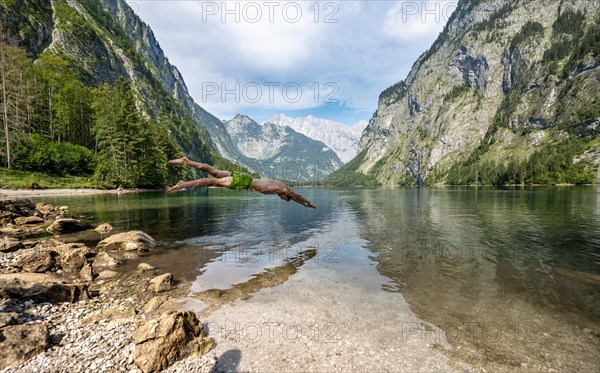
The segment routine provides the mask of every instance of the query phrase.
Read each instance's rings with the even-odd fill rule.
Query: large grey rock
[[[97,250],[111,251],[109,250],[122,251],[132,251],[143,252],[151,250],[155,245],[155,240],[148,234],[142,231],[130,231],[113,235],[99,242],[97,246]]]
[[[133,356],[134,362],[144,373],[161,371],[179,360],[192,355],[203,355],[215,347],[214,339],[208,337],[206,332],[194,313],[189,311],[181,312],[170,311],[162,314],[159,320],[151,320],[142,325],[133,335],[135,346]]]
[[[6,326],[0,330],[0,370],[10,366],[20,365],[34,356],[46,350],[50,345],[50,340],[48,328],[46,324],[28,324],[26,325],[20,325]]]
[[[32,299],[36,302],[49,302],[53,303],[64,302],[74,302],[80,299],[87,299],[88,295],[87,292],[88,284],[78,283],[73,283],[57,275],[41,273],[24,273],[0,274],[0,298]]]
[[[85,230],[93,228],[93,226],[89,224],[84,223],[78,220],[70,218],[62,218],[54,221],[47,229],[48,232],[54,234],[64,234],[76,232]]]

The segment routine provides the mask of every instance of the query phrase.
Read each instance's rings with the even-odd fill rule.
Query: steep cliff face
[[[286,126],[281,126],[271,123],[259,124],[247,116],[237,115],[231,120],[223,122],[237,151],[242,155],[236,161],[254,171],[266,177],[297,181],[319,181],[338,168],[343,164],[334,152],[322,142],[314,140]]]
[[[526,177],[532,156],[544,158],[544,148],[559,151],[573,142],[576,146],[568,161],[577,166],[577,176],[585,183],[596,177],[600,163],[598,138],[600,119],[600,51],[598,43],[600,24],[600,3],[586,0],[552,0],[541,2],[533,0],[481,0],[460,2],[445,29],[430,49],[418,59],[405,80],[387,89],[380,95],[378,107],[361,139],[358,156],[340,171],[347,173],[357,172],[367,175],[388,186],[416,183],[471,183],[536,181]],[[514,177],[505,180],[491,172],[503,172],[515,167]],[[560,179],[560,173],[550,173],[548,177]]]

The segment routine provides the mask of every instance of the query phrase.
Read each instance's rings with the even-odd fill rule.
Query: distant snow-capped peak
[[[265,123],[272,123],[281,126],[287,126],[300,133],[315,140],[323,142],[336,153],[341,160],[345,163],[352,159],[357,153],[359,141],[363,131],[368,124],[367,121],[362,120],[350,127],[342,123],[309,115],[305,117],[293,118],[289,117],[284,114],[278,114],[265,121]]]

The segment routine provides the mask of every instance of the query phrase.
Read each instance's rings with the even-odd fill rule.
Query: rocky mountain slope
[[[305,117],[293,118],[287,116],[283,114],[278,114],[265,121],[265,123],[272,123],[281,126],[288,126],[297,132],[301,133],[310,138],[324,143],[336,153],[341,160],[345,163],[355,157],[357,153],[359,141],[363,131],[368,124],[366,121],[361,121],[350,127],[338,122],[315,117],[311,115]]]
[[[358,156],[331,177],[336,180],[365,179],[386,185],[450,183],[455,184],[556,183],[594,182],[600,178],[600,142],[598,138],[600,116],[600,3],[586,0],[551,0],[543,2],[532,0],[480,0],[476,1],[460,1],[442,33],[428,51],[416,61],[406,79],[381,92],[377,109],[361,139]]]
[[[322,142],[314,140],[286,126],[281,126],[271,123],[259,124],[247,116],[237,114],[232,120],[223,122],[237,153],[241,154],[235,161],[265,177],[298,181],[319,181],[338,168],[343,164],[334,152]]]
[[[212,121],[209,114],[195,104],[178,69],[172,65],[164,54],[151,29],[135,13],[124,0],[0,0],[0,21],[7,26],[9,34],[17,38],[30,56],[35,58],[43,53],[55,54],[66,60],[82,81],[91,86],[104,82],[112,84],[120,77],[126,78],[135,90],[138,108],[148,115],[167,123],[173,137],[188,156],[225,166],[232,166],[218,154],[218,149],[211,140],[208,129],[213,130],[212,126],[217,126],[224,132],[220,121]]]

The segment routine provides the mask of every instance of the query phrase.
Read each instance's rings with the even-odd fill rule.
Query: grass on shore
[[[100,182],[91,175],[87,176],[58,176],[35,172],[12,170],[4,168],[0,168],[0,188],[7,189],[109,189],[115,187],[112,185],[104,184]]]

